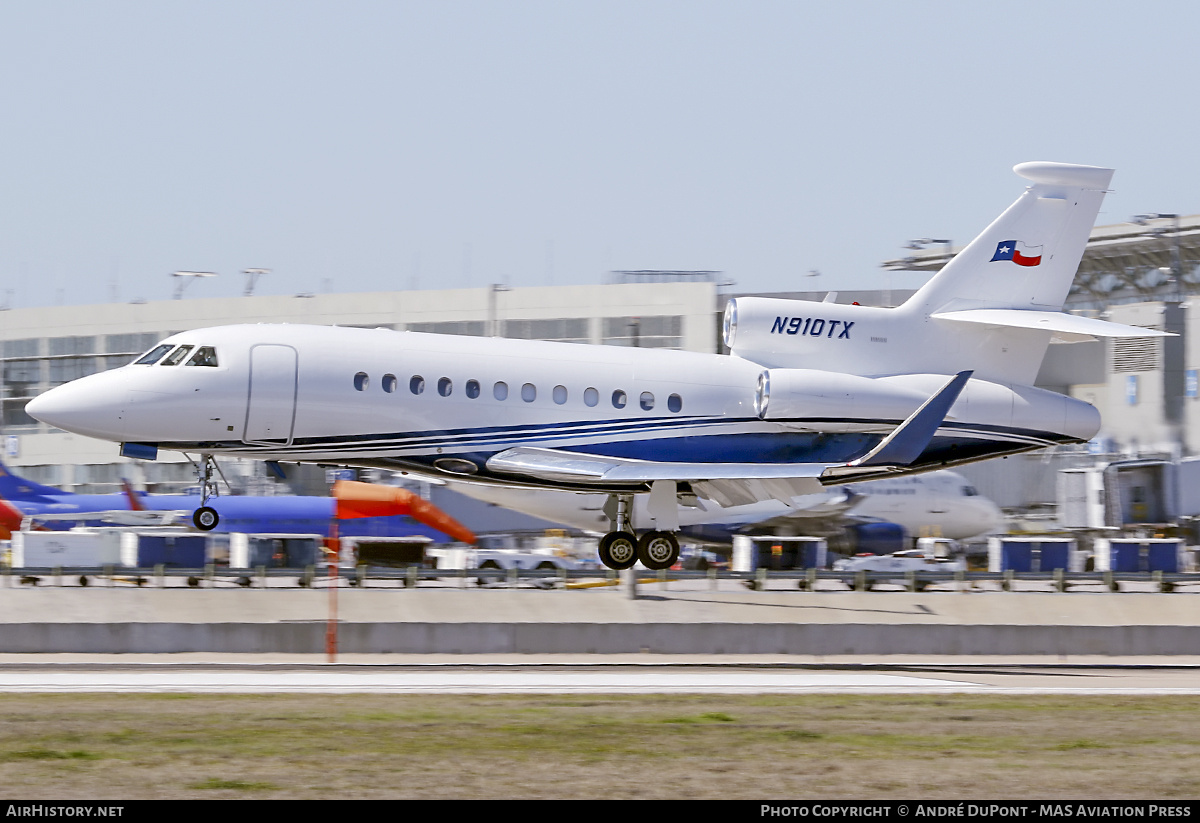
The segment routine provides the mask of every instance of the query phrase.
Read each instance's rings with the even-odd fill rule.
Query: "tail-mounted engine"
[[[809,369],[766,369],[758,376],[754,408],[761,419],[793,423],[814,431],[858,431],[890,428],[904,421],[949,380],[946,375],[918,374],[866,377]],[[1011,386],[971,378],[946,416],[946,423],[953,425],[957,421],[970,421],[972,428],[991,427],[1038,432],[1056,432],[1087,440],[1097,428],[1099,415],[1092,405],[1061,394],[1027,386]]]

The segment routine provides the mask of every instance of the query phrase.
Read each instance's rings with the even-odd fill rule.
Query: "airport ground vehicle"
[[[881,577],[873,577],[872,572],[883,572],[893,576],[898,573],[927,571],[944,572],[965,571],[966,566],[964,557],[938,557],[919,550],[907,550],[885,555],[860,555],[835,561],[833,567],[834,571],[862,571],[865,576],[865,587],[870,590],[876,582],[882,582]],[[927,581],[916,580],[915,585],[918,590],[923,590],[927,585]]]
[[[521,571],[555,571],[576,569],[579,564],[573,559],[551,553],[481,549],[466,552],[466,561],[474,568],[493,571],[514,569]],[[490,580],[485,578],[478,578],[477,583],[482,586]]]

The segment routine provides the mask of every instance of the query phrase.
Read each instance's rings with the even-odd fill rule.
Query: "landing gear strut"
[[[608,568],[619,571],[631,568],[638,560],[637,544],[638,540],[632,529],[630,510],[633,499],[632,495],[610,495],[604,507],[604,512],[608,515],[612,530],[601,538],[598,548],[599,560]]]
[[[192,520],[195,527],[202,531],[211,531],[219,524],[220,516],[215,509],[207,505],[210,496],[216,496],[218,492],[217,484],[213,476],[214,470],[224,478],[211,454],[202,454],[200,464],[197,468],[197,478],[200,482],[201,492],[201,506],[193,514]]]

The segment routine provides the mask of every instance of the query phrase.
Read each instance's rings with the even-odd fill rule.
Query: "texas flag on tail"
[[[1029,267],[1038,266],[1042,258],[1042,246],[1031,247],[1019,241],[1004,241],[998,244],[994,255],[989,262],[1002,261],[1010,261],[1018,265]]]

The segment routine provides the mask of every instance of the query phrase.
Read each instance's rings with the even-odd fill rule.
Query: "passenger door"
[[[298,352],[291,346],[272,344],[261,344],[253,346],[250,353],[250,374],[246,424],[243,438],[244,442],[277,445],[291,443],[295,414],[298,377]]]

